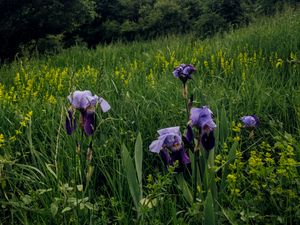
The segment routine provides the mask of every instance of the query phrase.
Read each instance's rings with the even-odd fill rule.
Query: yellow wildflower
[[[275,64],[276,68],[278,68],[283,66],[283,60],[282,59],[278,59],[276,65]]]
[[[0,147],[2,147],[4,142],[5,142],[5,138],[3,134],[0,134]]]
[[[235,142],[239,142],[241,140],[240,136],[237,136],[233,138],[234,143]]]
[[[57,100],[56,99],[53,95],[50,95],[47,100],[49,100],[47,101],[51,104],[56,104]]]
[[[234,174],[228,174],[227,178],[228,182],[232,183],[236,183],[237,178],[236,177]]]
[[[234,188],[236,189],[232,189],[231,192],[233,195],[237,195],[237,197],[240,193],[240,189]]]
[[[147,83],[152,87],[154,87],[155,83],[155,79],[154,78],[152,69],[150,69],[150,72],[148,76],[146,76]]]
[[[209,68],[208,60],[207,62],[205,59],[204,64],[204,66],[205,68]]]
[[[17,140],[16,136],[11,136],[9,139],[9,141],[13,141],[12,142]]]
[[[16,129],[15,134],[18,135],[22,134],[22,131],[18,130],[17,131]]]
[[[3,86],[0,82],[0,102],[1,100],[4,96],[4,84]]]
[[[26,121],[21,121],[20,124],[21,127],[26,127]]]

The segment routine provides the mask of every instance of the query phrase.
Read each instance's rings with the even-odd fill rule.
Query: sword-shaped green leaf
[[[125,168],[126,176],[128,183],[130,192],[133,199],[134,204],[137,210],[138,210],[139,206],[140,198],[141,195],[138,183],[138,178],[137,180],[136,172],[134,167],[132,158],[131,158],[127,149],[125,145],[123,143],[122,147],[122,151],[121,154],[123,163]]]
[[[140,191],[141,196],[142,194],[142,169],[143,153],[142,140],[141,135],[139,132],[135,143],[135,164],[136,172],[138,179]],[[142,196],[139,197],[142,198]]]

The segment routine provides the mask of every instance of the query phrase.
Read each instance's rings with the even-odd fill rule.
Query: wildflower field
[[[57,55],[32,59],[21,58],[0,67],[0,224],[210,224],[300,224],[300,12],[289,10],[283,14],[267,19],[263,19],[245,28],[202,41],[193,36],[172,36],[148,42],[118,43],[98,47],[93,50],[78,46],[64,51]],[[190,66],[186,80],[181,77],[186,66]],[[200,119],[203,112],[205,120]]]

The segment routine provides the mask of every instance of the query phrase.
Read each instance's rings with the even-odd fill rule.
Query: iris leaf
[[[142,140],[141,135],[139,132],[135,143],[135,160],[136,172],[138,179],[140,190],[140,194],[142,195],[142,167],[143,153]],[[140,196],[141,199],[143,197],[141,196]]]
[[[137,210],[139,209],[139,204],[141,197],[140,188],[139,190],[138,179],[135,170],[132,158],[131,158],[129,153],[125,145],[123,143],[122,148],[121,156],[122,158],[123,164],[125,168],[126,176],[128,183],[130,192],[133,199],[134,204]]]
[[[207,195],[206,199],[204,203],[204,225],[212,225],[216,224],[215,222],[215,218],[214,205],[212,193],[209,191]]]

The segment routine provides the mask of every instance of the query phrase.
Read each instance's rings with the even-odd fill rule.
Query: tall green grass
[[[234,134],[231,129],[233,122],[237,123],[242,115],[257,114],[262,122],[255,134],[255,140],[244,139],[240,147],[242,151],[258,146],[262,141],[272,144],[277,143],[274,137],[285,137],[285,132],[290,133],[295,139],[293,143],[297,161],[293,168],[299,168],[300,100],[300,64],[294,62],[299,61],[300,47],[300,12],[289,10],[283,14],[270,18],[265,18],[248,27],[206,40],[200,41],[194,36],[172,36],[146,42],[120,43],[97,47],[94,51],[78,46],[64,51],[58,55],[33,59],[19,59],[11,64],[1,66],[0,73],[0,133],[4,135],[5,140],[0,146],[0,202],[2,209],[0,215],[2,224],[130,224],[134,221],[141,224],[192,224],[207,223],[213,218],[206,218],[211,212],[208,205],[213,201],[211,197],[206,199],[206,203],[190,203],[171,173],[166,173],[159,157],[148,151],[148,146],[156,137],[156,129],[173,126],[181,126],[183,130],[187,122],[184,99],[181,94],[182,83],[172,76],[173,69],[181,63],[191,63],[198,69],[189,85],[189,92],[194,94],[195,106],[209,105],[214,113],[217,124],[215,154],[222,154],[224,143],[229,143]],[[64,130],[65,113],[69,103],[66,98],[72,90],[87,90],[106,98],[112,108],[107,114],[98,113],[98,128],[93,138],[93,170],[88,188],[86,184],[87,173],[91,173],[85,159],[89,141],[82,137],[79,128],[73,136],[68,136]],[[140,133],[143,145],[143,172],[142,177],[143,191],[142,196],[156,196],[157,206],[140,208],[136,198],[132,198],[132,184],[128,183],[128,167],[121,159],[126,145],[129,155],[123,155],[128,161],[133,157],[137,134]],[[249,213],[247,219],[245,214],[235,213],[251,199],[235,201],[236,207],[231,207],[225,197],[219,201],[221,207],[215,207],[217,214],[213,214],[220,223],[232,223],[236,220],[251,224],[258,215]],[[258,218],[262,221],[290,224],[299,221],[299,215],[282,215],[279,210],[285,206],[278,205],[276,218],[264,214]],[[299,191],[299,175],[294,184],[286,183]],[[77,142],[81,143],[80,153],[76,153]],[[31,118],[26,120],[26,115],[29,111],[33,112]],[[232,146],[231,152],[234,156],[237,147]],[[20,74],[20,86],[15,79]],[[230,154],[229,162],[234,161],[234,157]],[[139,186],[141,174],[137,174]],[[24,126],[20,125],[21,120],[26,122]],[[50,101],[49,94],[56,100]]]

